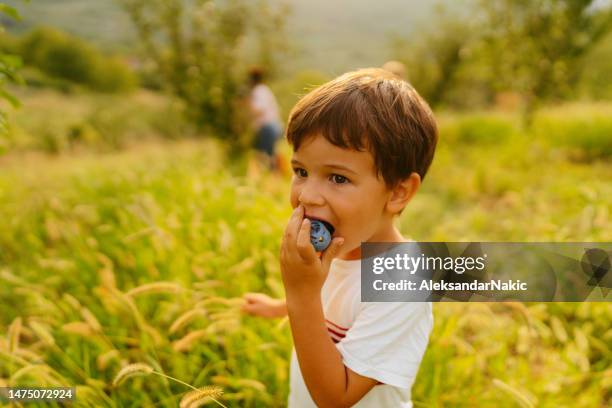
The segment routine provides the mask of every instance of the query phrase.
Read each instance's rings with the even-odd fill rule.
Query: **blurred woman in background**
[[[280,118],[278,105],[275,96],[267,85],[263,82],[264,74],[263,70],[259,68],[252,68],[249,73],[251,89],[249,97],[249,105],[252,116],[252,122],[255,133],[254,147],[259,160],[266,167],[272,170],[277,170],[278,168],[275,149],[276,143],[282,136],[282,124]]]

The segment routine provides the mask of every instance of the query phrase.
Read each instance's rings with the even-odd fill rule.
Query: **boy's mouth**
[[[327,229],[329,230],[331,236],[332,234],[332,237],[335,230],[335,229],[332,224],[322,219],[315,217],[309,216],[304,217],[307,218],[311,220],[315,220],[319,221],[324,224]]]

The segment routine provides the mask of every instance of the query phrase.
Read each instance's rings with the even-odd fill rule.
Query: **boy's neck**
[[[402,235],[396,227],[392,225],[390,230],[382,234],[377,234],[371,237],[367,242],[408,242],[410,241],[402,236]],[[361,259],[361,244],[353,250],[345,254],[338,257],[338,259],[345,260],[357,260]]]

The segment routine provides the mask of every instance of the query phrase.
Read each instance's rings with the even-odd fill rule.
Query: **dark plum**
[[[310,237],[311,242],[317,252],[322,252],[329,246],[331,242],[334,229],[330,224],[324,221],[316,220],[311,220],[311,224]]]

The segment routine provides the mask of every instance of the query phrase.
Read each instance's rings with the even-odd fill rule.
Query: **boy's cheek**
[[[291,207],[294,209],[298,206],[297,194],[296,194],[292,191],[290,194],[289,200],[290,202]]]

